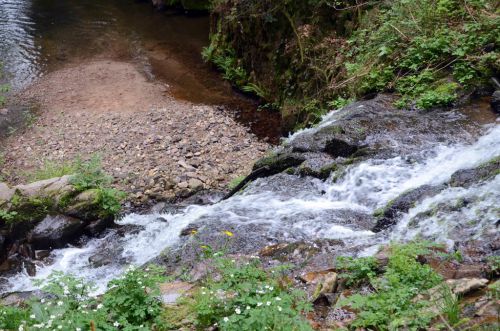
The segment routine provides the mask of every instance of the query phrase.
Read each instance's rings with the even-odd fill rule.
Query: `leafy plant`
[[[430,251],[425,243],[411,243],[406,245],[396,244],[391,245],[388,265],[381,276],[371,278],[370,283],[374,291],[368,295],[354,294],[340,304],[347,304],[358,311],[356,319],[351,326],[355,327],[368,328],[376,330],[394,330],[402,328],[417,329],[425,329],[435,315],[432,310],[426,309],[432,304],[424,300],[413,300],[415,296],[439,284],[443,280],[430,266],[420,264],[417,260],[418,255]]]
[[[342,271],[340,278],[346,279],[346,285],[350,286],[355,285],[359,285],[361,282],[368,281],[376,276],[378,266],[375,258],[371,257],[358,258],[346,257],[339,257],[336,261],[336,265],[337,269]]]
[[[29,301],[22,308],[0,307],[0,329],[15,330],[47,329],[64,330],[144,330],[150,330],[161,312],[161,303],[157,297],[158,293],[158,282],[162,281],[162,270],[156,267],[151,267],[143,271],[133,268],[129,269],[122,277],[111,282],[106,293],[101,297],[93,296],[94,286],[86,281],[60,272],[53,272],[43,284],[41,280],[37,285],[42,285],[42,291],[47,295],[42,298]]]
[[[279,269],[264,270],[258,258],[254,258],[247,262],[237,262],[228,258],[220,257],[214,259],[214,266],[219,277],[206,280],[204,286],[196,293],[194,307],[198,327],[204,328],[217,325],[220,330],[264,330],[268,329],[275,330],[312,330],[310,326],[300,314],[311,309],[305,298],[305,293],[295,290],[290,290],[284,277]]]
[[[1,209],[0,210],[0,220],[2,220],[8,223],[9,222],[11,222],[15,220],[18,213],[14,211],[9,211]]]
[[[101,159],[99,155],[93,155],[90,160],[85,162],[80,159],[76,159],[74,167],[75,167],[75,175],[72,177],[71,182],[75,187],[79,191],[83,191],[88,189],[97,188],[101,188],[110,185],[112,181],[112,177],[111,177],[104,172],[101,166]]]

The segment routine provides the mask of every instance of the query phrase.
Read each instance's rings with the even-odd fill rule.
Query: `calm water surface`
[[[249,126],[255,134],[262,138],[267,137],[276,143],[280,137],[279,114],[256,111],[256,102],[235,92],[228,83],[223,81],[218,73],[202,61],[200,53],[203,47],[208,44],[209,20],[207,16],[188,16],[170,12],[155,12],[150,5],[130,0],[0,0],[0,59],[4,66],[4,78],[15,91],[27,86],[45,74],[69,64],[98,57],[110,58],[137,63],[149,79],[159,79],[169,84],[174,97],[197,103],[227,106],[226,108],[236,112],[241,122]]]

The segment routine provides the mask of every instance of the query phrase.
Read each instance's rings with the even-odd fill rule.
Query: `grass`
[[[61,177],[67,175],[72,175],[76,173],[78,168],[77,163],[75,162],[64,161],[60,162],[50,161],[45,161],[42,167],[32,172],[27,174],[29,181],[32,182],[44,180],[57,177]]]

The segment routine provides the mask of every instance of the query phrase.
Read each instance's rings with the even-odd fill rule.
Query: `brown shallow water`
[[[156,12],[147,4],[133,1],[107,0],[80,0],[72,1],[50,0],[0,0],[0,58],[4,65],[5,78],[15,91],[24,88],[39,78],[66,65],[97,58],[105,58],[132,62],[138,65],[143,73],[151,80],[159,80],[169,85],[169,91],[176,98],[196,103],[223,106],[226,110],[234,113],[239,122],[247,126],[259,137],[276,143],[280,136],[280,114],[257,110],[258,102],[234,91],[211,66],[203,62],[200,54],[203,47],[208,44],[209,21],[207,16],[187,16],[172,12]]]

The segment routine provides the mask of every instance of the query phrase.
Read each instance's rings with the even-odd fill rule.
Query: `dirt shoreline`
[[[47,161],[59,162],[72,160],[78,157],[86,158],[96,153],[101,155],[104,169],[116,179],[115,186],[129,193],[131,201],[166,200],[202,189],[224,189],[233,178],[249,173],[254,160],[264,155],[271,145],[259,140],[221,107],[195,104],[174,99],[169,92],[169,85],[155,81],[149,81],[134,63],[100,59],[71,65],[48,74],[19,94],[19,102],[33,102],[40,105],[39,115],[29,127],[19,130],[3,141],[4,164],[2,171],[5,178],[11,185],[27,181],[26,174],[40,168]]]

